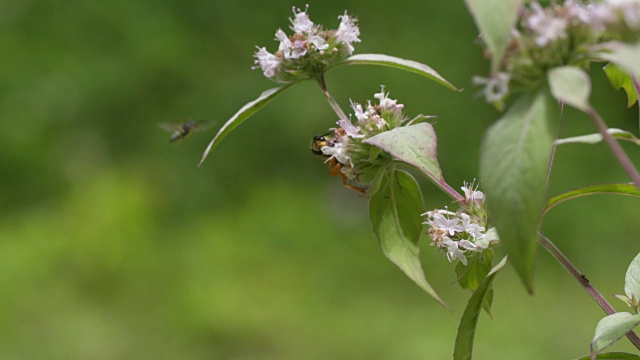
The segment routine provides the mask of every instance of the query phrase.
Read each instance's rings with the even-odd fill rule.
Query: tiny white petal
[[[343,129],[344,129],[348,136],[352,137],[353,138],[362,138],[366,135],[360,133],[360,128],[359,128],[352,124],[350,120],[345,119],[341,119],[336,123]]]
[[[277,40],[281,42],[280,43],[278,51],[280,51],[283,55],[285,59],[289,59],[291,56],[291,52],[292,44],[288,36],[280,29],[279,28],[275,35]]]
[[[360,34],[359,28],[356,24],[356,19],[350,17],[345,10],[345,14],[337,17],[342,20],[338,29],[335,34],[337,42],[346,44],[348,49],[348,53],[350,54],[355,50],[351,44],[354,42],[359,42],[361,41],[358,37]]]
[[[314,24],[310,19],[307,13],[308,5],[304,12],[299,9],[293,9],[295,19],[289,19],[292,24],[292,29],[297,33],[301,33],[310,31],[313,28]]]

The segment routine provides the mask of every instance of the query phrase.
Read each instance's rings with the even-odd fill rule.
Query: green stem
[[[349,119],[346,115],[335,100],[331,95],[327,88],[323,73],[317,76],[317,80],[329,104],[339,118],[340,119]]]
[[[438,182],[438,185],[442,190],[456,201],[462,204],[466,203],[465,202],[465,198],[461,195],[459,193],[443,180],[441,181],[443,182]]]
[[[572,275],[585,290],[609,316],[617,312],[607,301],[602,295],[577,268],[560,250],[553,242],[541,233],[538,233],[538,243],[544,248]],[[640,338],[635,332],[631,331],[625,335],[638,350],[640,350]]]
[[[618,142],[608,133],[606,125],[595,109],[589,108],[586,113],[591,118],[594,125],[602,136],[604,140],[609,147],[613,154],[617,159],[622,167],[629,176],[636,187],[640,190],[640,174],[622,148]]]
[[[632,81],[638,100],[639,118],[639,125],[640,123],[640,81],[636,75],[635,74],[631,74],[631,77]]]

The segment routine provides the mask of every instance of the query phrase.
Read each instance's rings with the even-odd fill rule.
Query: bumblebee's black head
[[[322,148],[322,147],[327,146],[331,146],[331,144],[329,140],[324,136],[326,135],[316,135],[312,140],[310,148],[313,153],[317,155],[323,155]]]

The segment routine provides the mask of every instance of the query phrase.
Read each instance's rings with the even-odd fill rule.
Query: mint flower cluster
[[[485,195],[480,191],[474,189],[474,185],[465,182],[462,188],[465,195],[465,200],[458,211],[454,212],[447,210],[437,209],[421,214],[427,218],[424,224],[429,226],[428,234],[431,240],[431,244],[446,253],[448,260],[451,262],[457,259],[466,266],[468,262],[467,258],[475,253],[479,254],[500,242],[495,228],[488,228],[487,214],[485,208]]]
[[[380,133],[391,130],[405,124],[409,120],[404,116],[404,104],[398,104],[396,100],[390,99],[383,86],[381,86],[381,92],[374,94],[374,98],[378,100],[378,104],[372,104],[371,100],[364,105],[351,101],[351,107],[354,113],[348,118],[337,120],[339,127],[331,129],[333,136],[327,144],[319,150],[328,157],[327,162],[337,162],[340,167],[340,172],[348,179],[366,186],[370,184],[378,173],[380,169],[392,161],[392,157],[373,145],[367,144],[366,140]],[[352,123],[351,116],[355,116],[356,121]]]
[[[546,73],[549,69],[560,66],[570,65],[588,68],[589,62],[593,60],[594,46],[612,40],[628,42],[640,41],[640,0],[606,0],[602,2],[585,4],[574,0],[568,0],[561,4],[552,4],[548,7],[543,7],[536,1],[531,2],[529,6],[524,8],[517,27],[512,30],[509,45],[500,67],[490,78],[474,77],[473,83],[484,86],[482,93],[487,102],[500,107],[511,90],[530,89],[537,87],[546,79]]]
[[[294,18],[290,19],[291,24],[290,28],[294,33],[290,37],[281,29],[276,30],[275,37],[279,44],[278,50],[272,54],[264,47],[257,47],[258,51],[254,55],[256,65],[254,69],[260,68],[266,77],[280,83],[289,83],[299,80],[313,78],[319,75],[329,66],[351,55],[354,51],[353,42],[360,42],[359,36],[360,32],[355,19],[346,13],[338,17],[341,21],[337,30],[324,30],[322,26],[314,24],[308,17],[308,4],[304,11],[300,9],[293,8]]]

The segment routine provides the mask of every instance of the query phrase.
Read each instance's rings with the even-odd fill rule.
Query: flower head
[[[321,25],[314,24],[308,15],[309,6],[307,5],[304,10],[293,7],[293,18],[290,18],[290,29],[294,32],[291,36],[279,28],[275,34],[275,39],[279,42],[278,49],[275,55],[280,61],[274,61],[272,57],[267,59],[266,50],[254,54],[258,63],[267,77],[277,82],[284,83],[290,83],[319,76],[326,68],[335,63],[342,60],[352,53],[354,49],[352,43],[359,42],[359,30],[356,24],[356,19],[346,14],[340,16],[341,22],[337,30],[324,30]]]
[[[367,139],[406,124],[408,120],[404,114],[402,105],[388,98],[388,93],[385,93],[383,85],[381,93],[373,95],[379,100],[377,104],[367,101],[365,105],[351,100],[351,104],[354,114],[337,121],[338,127],[333,129],[333,137],[323,136],[324,145],[319,148],[323,155],[327,156],[332,174],[336,175],[337,171],[349,181],[357,182],[365,188],[370,185],[379,173],[393,160],[392,156],[386,153],[376,146],[367,143]],[[353,122],[352,116],[356,116]]]
[[[482,93],[486,101],[501,109],[511,89],[526,90],[536,89],[546,84],[548,70],[561,66],[572,66],[588,69],[591,61],[600,61],[597,45],[614,41],[620,41],[628,43],[636,43],[640,38],[640,0],[607,0],[590,2],[579,0],[552,1],[544,7],[540,2],[533,0],[524,5],[520,12],[520,18],[511,31],[505,50],[500,59],[492,59],[496,67],[489,78],[474,77],[473,83],[485,86]],[[487,56],[495,56],[488,49]]]
[[[467,256],[483,252],[499,242],[497,235],[494,228],[487,229],[487,219],[484,209],[484,194],[476,189],[473,185],[465,182],[463,188],[466,204],[461,204],[461,208],[456,212],[446,210],[437,209],[421,214],[427,218],[424,224],[429,226],[428,232],[432,245],[446,252],[449,262],[458,259],[467,266]]]

